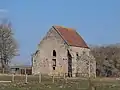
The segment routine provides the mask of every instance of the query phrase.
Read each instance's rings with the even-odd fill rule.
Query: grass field
[[[40,84],[38,81],[39,77],[38,79],[38,76],[28,76],[28,82],[26,85],[25,80],[25,76],[15,76],[15,82],[13,83],[14,82],[10,83],[0,83],[0,90],[90,90],[89,87],[89,85],[88,80],[80,79],[67,79],[67,83],[63,78],[55,78],[55,82],[53,84],[52,82],[52,78],[49,77],[49,78],[42,77],[42,81]],[[120,90],[120,81],[113,79],[99,78],[95,78],[97,79],[91,80],[91,81],[94,87],[95,85],[96,89],[97,90]],[[0,80],[11,80],[12,77],[10,76],[0,76]]]

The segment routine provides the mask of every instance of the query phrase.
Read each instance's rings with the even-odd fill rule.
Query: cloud
[[[0,9],[0,13],[8,13],[8,10],[4,9]]]
[[[0,19],[8,18],[8,10],[4,9],[0,9]]]

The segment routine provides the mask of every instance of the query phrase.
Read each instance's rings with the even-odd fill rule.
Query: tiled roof
[[[53,26],[58,32],[67,43],[68,44],[72,46],[81,47],[85,48],[89,48],[85,42],[82,38],[76,31],[77,30],[75,30],[71,28],[67,28],[60,26]]]

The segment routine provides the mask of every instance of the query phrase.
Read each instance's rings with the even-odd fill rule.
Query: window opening
[[[52,59],[53,63],[52,64],[53,70],[55,70],[56,64],[56,59]]]
[[[57,57],[56,56],[56,52],[57,51],[53,50],[53,56]]]

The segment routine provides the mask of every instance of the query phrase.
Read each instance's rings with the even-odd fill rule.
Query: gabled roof
[[[83,38],[76,32],[77,31],[71,28],[67,28],[60,26],[53,26],[54,29],[58,32],[68,45],[73,46],[85,48],[89,48],[86,43],[83,39]]]

